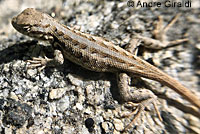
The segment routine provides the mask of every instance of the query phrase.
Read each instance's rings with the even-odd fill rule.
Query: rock
[[[69,90],[68,87],[66,87],[62,88],[52,89],[51,90],[49,94],[49,98],[52,99],[58,99],[62,97],[66,92],[67,91]]]

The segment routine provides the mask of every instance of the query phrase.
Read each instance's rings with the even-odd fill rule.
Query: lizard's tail
[[[161,78],[163,79],[159,79],[158,77],[157,81],[158,81],[174,90],[175,91],[186,99],[191,103],[198,107],[200,110],[200,99],[192,92],[181,84],[176,80],[170,76],[168,75],[163,75],[165,76]]]

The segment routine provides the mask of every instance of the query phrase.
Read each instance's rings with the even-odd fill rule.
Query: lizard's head
[[[43,13],[36,10],[32,8],[27,8],[21,13],[17,16],[12,18],[12,24],[15,29],[21,33],[37,39],[45,40],[49,40],[53,39],[50,32],[49,27],[52,21],[52,18],[46,14]]]

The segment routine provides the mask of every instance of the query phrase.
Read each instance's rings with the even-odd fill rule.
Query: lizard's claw
[[[39,58],[33,57],[32,60],[28,60],[25,62],[31,63],[28,65],[28,69],[33,68],[38,68],[39,71],[42,71],[46,66],[48,62],[52,60],[53,59],[50,59],[45,56],[45,58],[40,58],[42,57]]]
[[[127,125],[123,131],[124,131],[124,132],[128,130],[136,121],[139,117],[142,111],[144,111],[145,108],[149,102],[153,102],[152,103],[154,106],[156,112],[160,121],[162,122],[163,121],[162,119],[159,111],[154,100],[155,99],[148,99],[150,100],[146,100],[140,103],[138,103],[128,102],[129,105],[131,105],[131,107],[137,107],[134,111],[129,114],[124,115],[121,117],[129,117],[133,115],[135,115],[135,116],[132,121],[128,124],[128,127]]]

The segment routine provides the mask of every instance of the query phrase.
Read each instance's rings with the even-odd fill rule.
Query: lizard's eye
[[[30,31],[30,26],[26,25],[28,26],[23,26],[23,29],[27,31],[27,32]]]

